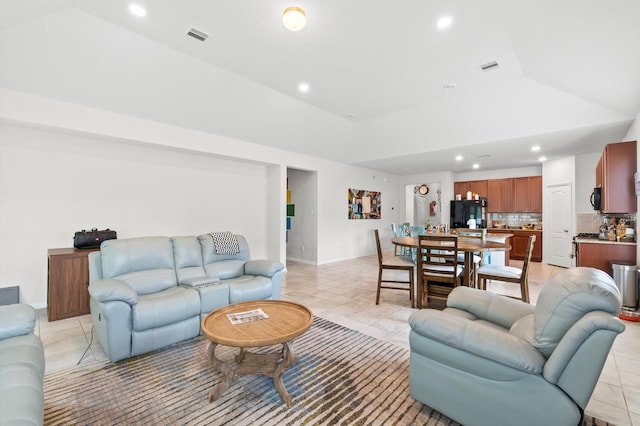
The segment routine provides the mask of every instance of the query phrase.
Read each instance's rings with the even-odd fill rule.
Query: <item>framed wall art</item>
[[[348,188],[348,219],[381,219],[381,192]]]

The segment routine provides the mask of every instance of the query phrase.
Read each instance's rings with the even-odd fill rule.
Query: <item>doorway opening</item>
[[[287,168],[287,188],[286,247],[286,259],[294,261],[312,264],[317,264],[317,212],[318,199],[317,182],[317,172],[297,169]]]
[[[405,189],[406,191],[406,200],[405,221],[413,225],[422,226],[435,226],[444,224],[442,214],[442,206],[440,182],[431,183],[407,185]]]

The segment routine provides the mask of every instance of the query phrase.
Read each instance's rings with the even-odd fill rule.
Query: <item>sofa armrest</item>
[[[550,356],[544,368],[544,375],[547,381],[552,383],[556,383],[581,346],[598,330],[604,330],[611,331],[615,333],[622,333],[625,329],[624,324],[617,318],[607,312],[599,311],[589,312],[571,327],[556,347]],[[606,358],[609,348],[604,346],[600,355],[601,357]]]
[[[17,336],[24,335],[33,334],[36,321],[36,314],[35,310],[32,306],[24,304],[16,304],[12,305],[0,306],[0,339],[5,339]]]
[[[422,310],[412,314],[409,319],[409,323],[413,331],[418,334],[446,345],[499,363],[512,368],[531,374],[541,374],[546,360],[543,355],[529,343],[510,334],[507,329],[503,331],[459,316],[450,315],[444,312],[428,310]]]
[[[454,308],[469,312],[478,318],[484,320],[497,324],[506,329],[510,329],[515,322],[521,318],[534,312],[535,306],[516,300],[489,292],[484,290],[480,290],[467,287],[457,287],[449,294],[447,302],[447,307]]]
[[[245,263],[245,275],[259,275],[267,277],[271,277],[278,272],[285,268],[282,263],[268,260],[250,260]]]
[[[89,293],[92,298],[99,302],[123,301],[131,305],[137,304],[137,294],[133,288],[123,281],[112,279],[102,279],[94,282],[89,285]]]

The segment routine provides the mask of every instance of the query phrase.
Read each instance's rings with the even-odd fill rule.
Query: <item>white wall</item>
[[[494,179],[511,178],[533,176],[538,176],[542,175],[542,166],[530,166],[532,167],[527,167],[507,169],[480,171],[473,171],[454,174],[454,181],[468,181],[490,179]]]
[[[640,112],[639,112],[634,122],[628,131],[623,141],[636,141],[640,142]],[[637,164],[640,168],[640,149],[637,149]],[[637,250],[637,264],[640,265],[640,250]],[[640,197],[638,197],[638,207],[637,211],[640,212]],[[637,223],[636,228],[640,230],[640,225],[639,227]]]
[[[587,214],[585,213],[597,214],[594,210],[590,202],[590,197],[595,186],[595,171],[601,152],[596,153],[584,154],[575,156],[575,214]]]
[[[629,129],[623,141],[640,141],[640,113],[638,113],[634,122]]]
[[[3,124],[0,133],[0,287],[20,284],[23,302],[42,308],[46,302],[46,256],[48,248],[72,246],[73,231],[93,227],[116,229],[121,237],[199,233],[227,229],[244,234],[249,239],[254,257],[269,257],[285,262],[285,178],[288,167],[317,172],[317,264],[374,254],[373,228],[380,229],[385,249],[391,249],[389,224],[397,220],[398,206],[404,199],[397,176],[228,138],[22,93],[0,89],[0,111]],[[348,220],[347,188],[371,189],[382,192],[382,220]]]
[[[130,144],[116,141],[7,125],[2,125],[0,144],[0,235],[0,281],[3,286],[20,284],[22,301],[41,305],[46,300],[47,248],[72,247],[73,232],[94,227],[115,229],[121,238],[155,235],[185,235],[229,230],[245,235],[249,242],[254,257],[263,258],[267,253],[267,226],[265,208],[268,196],[265,166]]]

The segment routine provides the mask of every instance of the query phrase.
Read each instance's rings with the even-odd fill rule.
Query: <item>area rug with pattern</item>
[[[213,369],[207,358],[206,351],[209,341],[201,336],[143,355],[118,362],[83,362],[80,366],[48,372],[45,376],[45,425],[88,424],[214,425],[458,425],[454,421],[410,397],[408,385],[409,350],[316,317],[310,330],[293,343],[298,360],[286,370],[282,381],[293,398],[290,408],[282,403],[271,378],[251,375],[238,376],[218,400],[208,403],[208,391],[222,380],[222,375]],[[218,348],[218,355],[232,359],[234,353],[231,348]],[[607,423],[588,417],[584,424],[601,426]]]

